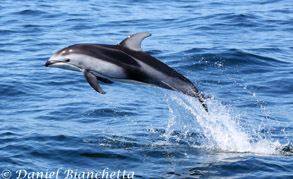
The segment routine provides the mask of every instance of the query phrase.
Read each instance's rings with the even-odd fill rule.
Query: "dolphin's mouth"
[[[55,63],[57,63],[52,61],[47,61],[45,65],[47,67],[54,64]]]
[[[48,67],[53,67],[65,69],[75,71],[81,71],[81,68],[78,67],[72,64],[63,62],[64,61],[50,61],[50,60],[46,62],[45,66]]]

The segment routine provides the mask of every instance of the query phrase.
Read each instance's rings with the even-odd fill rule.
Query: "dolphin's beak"
[[[54,62],[49,60],[49,61],[46,62],[45,66],[47,67],[53,64],[54,64]]]

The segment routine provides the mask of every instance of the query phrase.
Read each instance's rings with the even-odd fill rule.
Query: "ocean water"
[[[0,3],[0,170],[1,178],[182,178],[293,178],[293,22],[293,4],[292,0],[204,1],[160,1],[156,0],[134,1],[94,1],[68,0],[55,2],[47,0],[19,1],[5,0]],[[128,36],[138,32],[149,32],[153,35],[143,41],[142,48],[148,53],[167,64],[191,80],[199,90],[208,96],[209,114],[205,113],[196,99],[175,92],[157,88],[116,82],[112,84],[102,84],[102,88],[107,92],[106,96],[95,92],[86,81],[82,73],[53,68],[47,68],[43,65],[53,53],[71,44],[84,43],[116,44]]]

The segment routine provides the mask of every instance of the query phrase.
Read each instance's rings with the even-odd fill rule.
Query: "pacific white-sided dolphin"
[[[131,35],[122,41],[117,45],[89,44],[76,44],[65,48],[55,53],[47,62],[45,66],[50,67],[54,67],[83,72],[86,79],[93,88],[98,92],[103,94],[107,93],[99,86],[98,81],[106,83],[114,83],[111,81],[119,81],[129,83],[151,85],[158,86],[167,89],[177,91],[190,96],[197,97],[205,110],[208,111],[207,107],[201,94],[193,84],[186,78],[165,64],[146,53],[141,48],[141,44],[142,40],[152,35],[149,33],[144,32]]]

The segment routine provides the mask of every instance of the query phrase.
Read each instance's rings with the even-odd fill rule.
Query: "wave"
[[[121,117],[126,116],[134,116],[138,115],[138,113],[131,111],[126,110],[118,111],[114,109],[108,108],[100,108],[102,109],[97,109],[86,112],[86,116],[96,118],[97,116],[102,117],[114,117],[123,116]]]
[[[229,49],[223,52],[205,53],[201,52],[203,51],[207,51],[210,49],[202,49],[194,48],[184,52],[186,55],[191,54],[191,56],[186,59],[201,59],[199,65],[213,64],[217,63],[221,63],[222,66],[231,66],[248,65],[265,66],[272,67],[281,65],[290,63],[282,61],[271,57],[263,56],[247,52],[237,49]],[[192,55],[192,54],[196,53],[196,55]]]
[[[26,15],[35,16],[38,15],[36,16],[42,15],[47,13],[44,11],[39,10],[25,9],[26,10],[22,10],[15,13],[15,14],[22,15]]]

